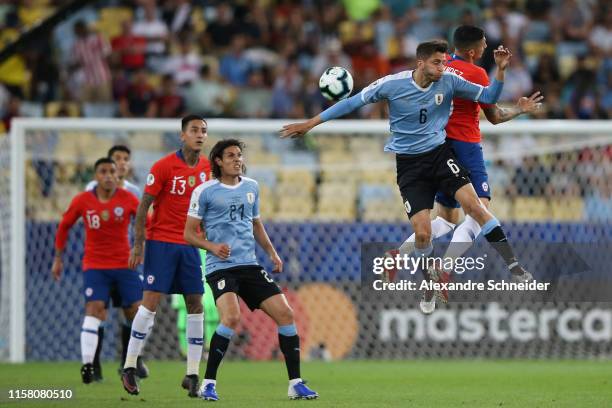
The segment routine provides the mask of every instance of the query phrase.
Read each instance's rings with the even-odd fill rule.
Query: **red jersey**
[[[204,157],[200,157],[198,163],[193,167],[189,167],[184,160],[181,151],[177,151],[165,156],[153,165],[148,176],[144,192],[155,197],[153,204],[153,216],[147,227],[147,239],[180,244],[187,244],[183,237],[184,230],[192,192],[198,186],[210,178],[210,162]]]
[[[130,252],[128,237],[128,229],[131,217],[135,217],[139,203],[138,198],[131,193],[118,187],[109,201],[104,203],[99,200],[96,194],[96,189],[80,193],[72,201],[62,218],[56,236],[55,245],[57,249],[63,250],[66,244],[69,230],[79,218],[83,218],[86,234],[84,256],[82,261],[83,270],[94,269],[127,269]]]
[[[459,98],[454,98],[452,112],[446,127],[447,137],[453,139],[466,142],[477,143],[481,142],[481,135],[479,127],[479,123],[480,107],[485,107],[490,105]],[[446,70],[454,73],[473,83],[485,86],[489,86],[489,79],[486,71],[482,68],[457,57],[452,54],[447,61]]]

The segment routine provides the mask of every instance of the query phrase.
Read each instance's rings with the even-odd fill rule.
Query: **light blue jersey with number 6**
[[[452,111],[452,98],[457,97],[487,103],[496,103],[503,88],[503,82],[494,80],[486,87],[470,82],[453,73],[445,71],[439,81],[433,82],[426,88],[421,87],[413,80],[413,71],[403,71],[377,80],[352,97],[339,102],[321,113],[321,120],[326,121],[340,117],[366,104],[386,100],[388,104],[390,129],[392,136],[385,146],[385,151],[401,154],[418,154],[430,151],[444,143],[446,136],[445,128]]]

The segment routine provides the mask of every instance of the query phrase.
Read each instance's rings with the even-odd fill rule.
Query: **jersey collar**
[[[222,187],[229,189],[235,189],[242,185],[244,181],[244,177],[240,177],[240,182],[234,185],[227,185],[223,183],[219,180],[219,185]]]
[[[187,164],[183,154],[182,149],[178,149],[176,153],[176,156],[188,166],[190,165],[188,164]],[[198,165],[199,163],[200,158],[198,156],[198,160],[194,166],[194,167]]]

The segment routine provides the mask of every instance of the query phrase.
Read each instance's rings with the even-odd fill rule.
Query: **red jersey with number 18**
[[[63,250],[67,241],[69,230],[78,219],[82,216],[85,227],[85,246],[82,270],[95,269],[127,269],[130,250],[128,239],[128,229],[131,217],[135,216],[139,203],[138,197],[119,187],[109,201],[104,203],[99,200],[96,194],[97,187],[92,190],[83,192],[75,196],[62,218],[57,231],[55,243],[56,248]]]
[[[453,106],[451,115],[445,129],[448,138],[466,142],[477,143],[481,142],[481,136],[479,124],[480,107],[484,107],[489,105],[470,100],[458,98],[453,98]],[[453,73],[467,80],[480,85],[485,86],[489,86],[489,79],[485,70],[481,67],[466,61],[454,55],[448,57],[446,69],[445,70]]]
[[[153,215],[147,227],[147,239],[171,243],[183,244],[187,245],[183,237],[184,229],[192,192],[195,188],[210,178],[210,162],[204,157],[200,157],[198,163],[193,167],[188,166],[180,150],[162,158],[153,165],[147,178],[146,185],[144,192],[155,197],[153,204]]]

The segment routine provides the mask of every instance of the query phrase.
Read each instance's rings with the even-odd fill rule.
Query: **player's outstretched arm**
[[[231,249],[228,244],[211,242],[205,238],[205,228],[199,224],[201,224],[201,219],[190,216],[187,216],[184,232],[184,238],[186,242],[193,246],[210,252],[217,257],[221,259],[227,259],[231,254]]]
[[[283,267],[283,263],[270,240],[263,223],[260,218],[255,218],[257,219],[253,219],[253,233],[256,241],[265,252],[267,253],[274,265],[273,273],[278,273],[282,272]]]
[[[487,106],[483,108],[485,115],[490,122],[495,125],[501,123],[509,121],[522,114],[535,112],[541,107],[544,96],[538,91],[527,97],[521,97],[513,107],[500,107],[496,105]]]
[[[345,115],[366,104],[362,99],[361,92],[347,99],[345,99],[335,104],[316,116],[304,122],[291,124],[283,126],[280,132],[280,137],[285,138],[289,137],[292,138],[303,137],[306,133],[319,124]]]
[[[143,250],[145,239],[145,225],[147,216],[149,209],[155,198],[152,194],[144,193],[137,210],[134,226],[134,234],[135,234],[133,247],[129,259],[129,268],[134,269],[143,262],[144,254]]]

